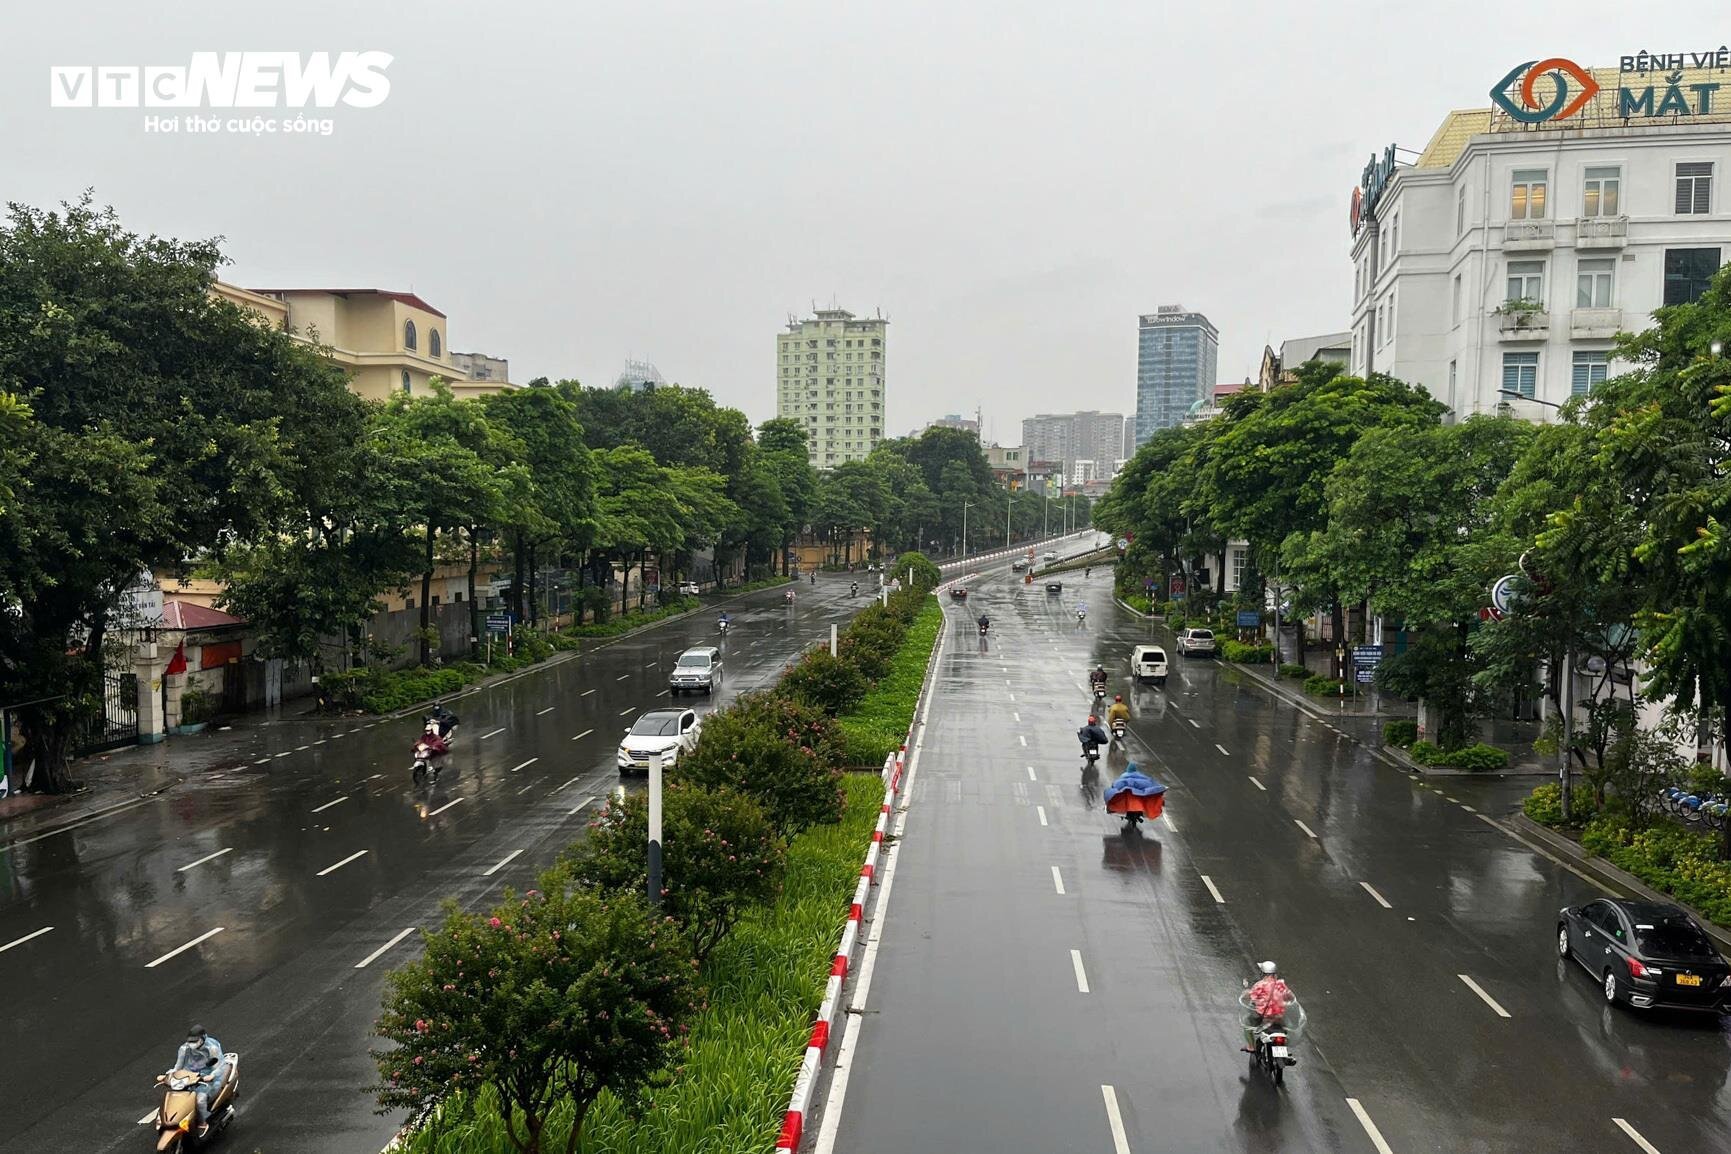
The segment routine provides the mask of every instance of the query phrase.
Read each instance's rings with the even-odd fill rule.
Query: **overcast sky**
[[[409,288],[448,314],[451,347],[510,357],[515,380],[541,375],[610,383],[629,356],[654,361],[669,380],[705,387],[758,422],[773,415],[774,336],[790,314],[830,303],[888,317],[888,433],[901,434],[947,412],[983,408],[990,437],[1017,444],[1024,415],[1086,408],[1133,412],[1136,315],[1172,302],[1205,312],[1221,330],[1220,379],[1253,375],[1264,343],[1346,328],[1350,307],[1347,198],[1369,154],[1391,141],[1419,150],[1451,108],[1486,107],[1489,86],[1519,62],[1558,54],[1597,67],[1639,50],[1696,51],[1731,42],[1731,10],[1703,0],[1428,4],[1408,15],[1385,1],[1326,4],[885,0],[870,4],[705,2],[420,3],[412,6],[307,0],[288,5],[17,0],[0,19],[0,197],[47,206],[90,187],[136,231],[226,238],[227,278],[243,285]],[[375,109],[338,108],[331,137],[164,136],[143,132],[144,110],[50,108],[50,64],[183,64],[195,50],[389,51],[389,97]]]

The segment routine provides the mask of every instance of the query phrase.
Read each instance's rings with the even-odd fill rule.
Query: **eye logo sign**
[[[1589,71],[1566,58],[1549,58],[1541,61],[1529,61],[1512,69],[1490,92],[1491,99],[1515,121],[1525,124],[1538,124],[1553,120],[1563,120],[1576,115],[1600,90],[1600,86]],[[1541,79],[1548,79],[1552,87],[1549,102],[1541,106],[1535,89]]]

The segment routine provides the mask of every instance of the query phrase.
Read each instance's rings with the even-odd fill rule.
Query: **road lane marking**
[[[1027,743],[1025,735],[1019,735],[1019,740],[1022,747],[1026,747]]]
[[[336,799],[318,806],[310,812],[315,814],[335,806],[349,799],[349,795],[344,795]]]
[[[1042,826],[1048,826],[1048,821],[1044,807],[1037,805],[1036,808],[1039,821]]]
[[[304,744],[297,747],[295,751],[306,751],[309,747],[308,745]]]
[[[385,773],[375,773],[366,779],[370,781],[379,779],[385,777]]]
[[[1088,994],[1090,991],[1080,951],[1073,948],[1070,952],[1078,991],[1083,994]]]
[[[1013,712],[1013,720],[1019,724],[1020,720],[1019,712]]]
[[[148,963],[145,968],[154,968],[188,950],[193,948],[207,940],[224,931],[225,927],[218,926]]]
[[[569,811],[568,816],[574,815],[580,812],[596,800],[596,796],[591,796]]]
[[[1368,882],[1360,881],[1360,885],[1383,909],[1392,909],[1392,905]]]
[[[1452,803],[1459,804],[1459,800],[1453,797],[1445,795],[1445,799]]]
[[[509,772],[517,772],[539,761],[539,757],[532,757],[526,761],[512,768]]]
[[[326,743],[326,739],[318,739],[311,744],[316,745],[321,745]]]
[[[53,930],[54,926],[47,926],[0,946],[0,954],[13,948],[45,934]]]
[[[620,712],[619,717],[627,716],[635,712],[635,707],[630,707]]]
[[[416,931],[416,927],[410,927],[403,930],[359,962],[355,964],[354,968],[365,968]]]
[[[1017,700],[1013,693],[1007,693],[1007,698],[1011,703],[1015,703]]]
[[[1486,992],[1473,978],[1466,974],[1457,974],[1457,977],[1485,1002],[1498,1016],[1506,1019],[1512,1016]]]
[[[537,783],[532,783],[517,791],[516,795],[521,796],[534,788]]]
[[[1346,1101],[1349,1107],[1360,1123],[1379,1154],[1393,1154],[1392,1149],[1382,1135],[1374,1122],[1357,1099],[1348,1097]]]
[[[427,815],[429,818],[441,814],[466,799],[463,797],[459,797],[431,811]]]
[[[597,691],[593,688],[581,692],[578,696],[587,696],[591,695]]]
[[[230,853],[233,847],[227,847],[178,868],[175,872],[184,872]]]
[[[1162,819],[1170,832],[1177,833],[1177,827],[1168,814],[1162,812]]]
[[[1465,812],[1477,814],[1477,811],[1472,806],[1462,803],[1461,807]]]
[[[1316,839],[1318,835],[1304,822],[1298,819],[1294,819],[1296,825],[1310,838]]]
[[[1034,767],[1028,765],[1027,770],[1030,781],[1037,781]]]
[[[1218,743],[1215,743],[1215,748],[1223,755],[1230,756],[1229,751],[1222,745]]]
[[[523,849],[519,849],[513,851],[500,861],[491,867],[484,871],[483,876],[489,877],[492,876],[507,865],[522,853]]]
[[[1660,1154],[1656,1147],[1650,1143],[1631,1125],[1625,1119],[1618,1117],[1612,1119],[1613,1123],[1619,1127],[1645,1154]]]
[[[1194,719],[1190,719],[1188,718],[1186,719],[1194,728],[1199,729],[1201,728],[1200,724]]]
[[[482,735],[480,740],[485,740],[504,732],[505,731],[504,727],[501,727]]]
[[[658,667],[658,662],[650,662],[643,667],[651,669]]]
[[[263,765],[268,763],[272,758],[268,756],[254,762],[255,765]]]
[[[1055,865],[1050,867],[1055,890],[1058,895],[1064,895],[1065,891],[1059,867]]]
[[[158,1110],[153,1109],[150,1113],[138,1120],[137,1124],[141,1125],[154,1122],[158,1120],[159,1114]]]
[[[1199,875],[1209,892],[1217,904],[1225,904],[1225,900],[1221,893],[1212,880],[1208,875],[1203,874]]]
[[[1248,779],[1253,785],[1261,791],[1266,792],[1266,786],[1253,776],[1249,776]]]
[[[279,759],[291,756],[292,751],[285,751],[275,755],[275,758]]]
[[[582,732],[574,736],[571,740],[574,741],[579,740],[593,733],[593,728]]]
[[[570,779],[558,786],[550,792],[555,793],[559,792],[570,785],[580,780],[580,775]]]
[[[1101,1087],[1115,1154],[1131,1154],[1114,1087],[1103,1083]]]
[[[556,706],[550,706],[537,712],[536,716],[543,716],[548,713],[553,712],[556,708]]]
[[[368,854],[369,850],[361,850],[317,872],[316,876],[323,877]]]
[[[616,678],[616,682],[619,681],[623,681],[629,679],[630,675],[626,674]]]

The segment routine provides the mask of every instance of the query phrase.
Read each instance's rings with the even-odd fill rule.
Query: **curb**
[[[879,816],[868,846],[839,944],[834,954],[825,993],[816,1015],[774,1149],[777,1153],[798,1151],[804,1138],[814,1096],[850,972],[852,956],[864,936],[861,931],[864,912],[877,878],[880,859],[891,816],[902,787],[909,747],[933,682],[936,656],[941,646],[945,631],[940,628],[934,638],[928,665],[904,741],[896,752],[886,757],[881,774],[887,784]]]
[[[1617,886],[1648,899],[1674,905],[1686,910],[1720,946],[1731,950],[1731,932],[1720,927],[1694,908],[1660,891],[1602,857],[1587,850],[1572,839],[1565,837],[1534,821],[1523,812],[1517,811],[1508,819],[1508,824],[1595,875],[1604,883]]]
[[[1114,595],[1113,599],[1119,607],[1133,616],[1144,620],[1151,621],[1160,620],[1152,612],[1144,614],[1132,607],[1121,598]]]

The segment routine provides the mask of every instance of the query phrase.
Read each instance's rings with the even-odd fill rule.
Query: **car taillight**
[[[1645,978],[1650,976],[1651,970],[1635,958],[1625,958],[1626,965],[1631,978]]]

